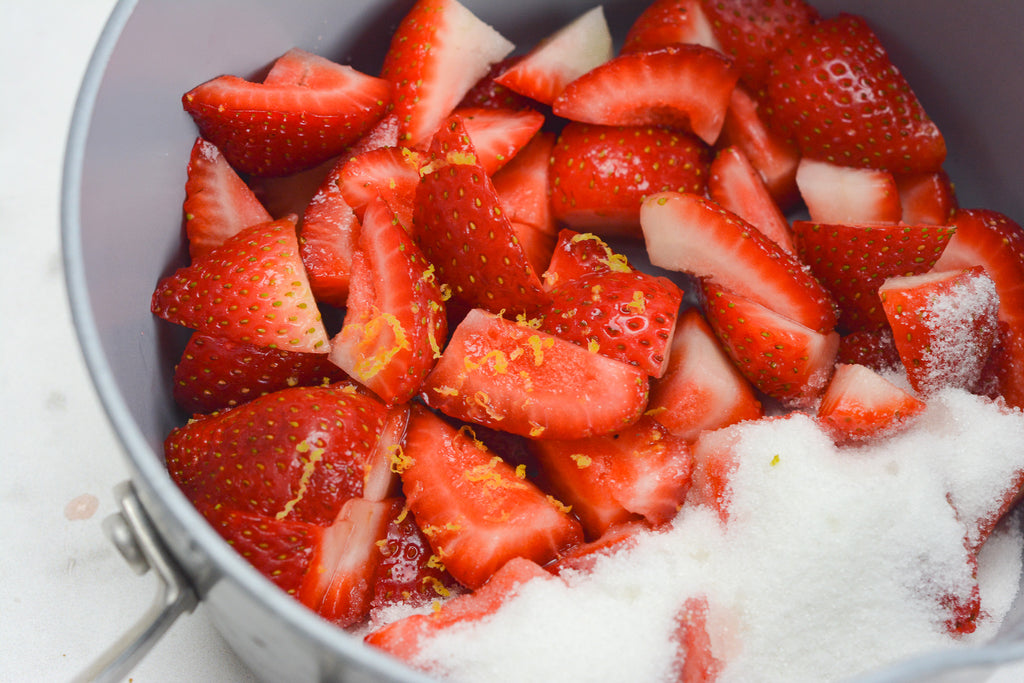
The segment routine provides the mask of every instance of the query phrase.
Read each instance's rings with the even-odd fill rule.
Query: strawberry
[[[580,520],[588,538],[597,539],[613,525],[642,517],[654,526],[664,524],[674,519],[689,490],[691,464],[689,448],[686,441],[669,433],[667,429],[646,416],[630,427],[614,434],[566,441],[544,439],[535,441],[535,450],[556,495],[567,503]]]
[[[832,379],[825,391],[817,411],[818,420],[839,445],[858,442],[892,434],[909,425],[913,417],[925,409],[924,402],[887,380],[876,372],[863,365],[838,364]]]
[[[613,57],[612,37],[605,19],[603,8],[599,6],[586,12],[544,39],[531,51],[495,78],[495,82],[543,104],[550,105],[570,82]]]
[[[532,108],[536,106],[536,102],[507,88],[495,82],[496,78],[523,58],[523,55],[513,55],[492,64],[487,74],[476,83],[466,94],[457,107],[477,107],[516,110],[524,108]]]
[[[248,177],[248,183],[254,194],[273,217],[282,217],[290,215],[302,216],[311,200],[321,188],[324,182],[338,161],[339,157],[333,157],[308,169],[285,176],[267,177]]]
[[[385,417],[385,407],[370,397],[357,393],[351,385],[340,384],[326,387],[284,389],[215,415],[200,417],[170,433],[164,447],[169,473],[190,499],[201,505],[218,505],[245,512],[253,512],[278,519],[297,520],[324,525],[332,522],[345,500],[363,493],[364,467],[373,450]]]
[[[299,252],[308,277],[311,289],[317,301],[340,307],[345,305],[351,277],[352,255],[355,249],[359,226],[358,218],[339,188],[337,181],[337,165],[321,184],[304,211],[299,232]]]
[[[400,223],[408,230],[412,230],[412,219],[416,188],[419,182],[419,170],[423,162],[423,156],[407,148],[394,146],[383,146],[349,157],[337,167],[332,179],[347,203],[351,206],[357,217],[361,220],[366,209],[379,195],[397,215]]]
[[[902,368],[902,362],[896,349],[890,328],[886,326],[877,330],[860,330],[844,334],[841,338],[837,358],[837,363],[864,365],[880,373],[891,372]]]
[[[999,300],[995,284],[981,265],[959,271],[935,271],[922,275],[888,278],[878,290],[881,304],[893,333],[895,345],[904,365],[910,385],[919,392],[929,393],[947,385],[970,390],[978,382],[997,336]]]
[[[670,280],[639,271],[599,273],[565,281],[549,291],[553,303],[539,309],[536,315],[542,319],[538,329],[585,347],[602,355],[636,366],[650,376],[660,377],[667,367],[668,353],[682,296],[682,290]]]
[[[818,19],[818,11],[802,0],[701,0],[701,5],[722,52],[733,58],[741,73],[741,79],[756,92],[768,77],[772,61],[791,39],[799,35]]]
[[[198,137],[192,148],[187,168],[186,197],[183,206],[190,255],[194,259],[223,243],[230,236],[251,225],[268,222],[273,219],[251,190],[233,169],[215,145]]]
[[[475,308],[455,329],[448,345],[422,387],[422,396],[428,404],[453,417],[524,436],[563,439],[580,438],[617,431],[638,420],[647,400],[647,375],[638,368],[591,352],[575,344]]]
[[[678,679],[679,683],[712,683],[717,680],[725,665],[719,656],[715,653],[709,627],[709,606],[707,596],[702,595],[686,599],[676,616],[677,627],[674,636],[678,644],[679,667]]]
[[[490,108],[472,108],[464,107],[455,109],[452,116],[458,116],[462,121],[473,145],[478,162],[490,177],[511,160],[534,136],[540,129],[544,122],[544,115],[533,109],[505,110]]]
[[[811,221],[830,223],[896,223],[901,220],[902,210],[898,188],[893,174],[887,170],[842,166],[805,157],[801,159],[797,168],[796,181],[801,196],[808,210]]]
[[[731,94],[740,74],[728,59],[716,51],[699,45],[679,45],[646,52],[622,54],[593,69],[569,84],[552,105],[554,114],[574,121],[611,126],[623,125],[632,126],[666,125],[692,131],[706,143],[713,145],[721,129]]]
[[[954,234],[952,229],[931,225],[823,224],[807,221],[794,221],[792,226],[799,257],[828,291],[839,307],[840,324],[848,331],[879,330],[888,326],[876,292],[887,277],[920,274],[929,270],[940,256]]]
[[[531,560],[516,557],[512,559],[495,572],[485,585],[471,593],[461,595],[441,605],[439,609],[429,614],[415,614],[391,623],[366,635],[365,642],[400,659],[412,662],[433,635],[446,629],[479,621],[498,610],[505,601],[513,598],[527,582],[538,580],[554,580],[553,576]]]
[[[555,134],[541,131],[491,178],[503,211],[508,218],[534,272],[541,273],[547,268],[555,246],[558,228],[551,209],[548,195],[550,159],[555,142]]]
[[[602,234],[639,236],[639,208],[643,199],[656,192],[672,190],[702,194],[706,187],[710,157],[709,149],[700,139],[686,132],[655,126],[603,126],[570,122],[561,132],[551,156],[550,180],[551,205],[555,219],[574,229],[595,231]]]
[[[433,366],[447,335],[447,322],[443,297],[431,266],[382,198],[367,206],[359,239],[359,248],[353,256],[353,266],[346,313],[341,331],[332,339],[330,357],[332,361],[390,405],[405,403],[416,393],[423,379]]]
[[[435,553],[451,575],[461,584],[471,589],[477,589],[510,559],[521,557],[543,564],[555,558],[561,550],[580,541],[582,533],[578,524],[566,514],[562,506],[516,472],[496,454],[462,430],[457,430],[421,406],[415,406],[412,411],[404,448],[395,459],[394,468],[399,471],[408,506]]]
[[[691,480],[691,488],[685,504],[689,507],[699,506],[708,508],[716,512],[722,524],[728,524],[731,517],[732,484],[731,480],[739,464],[736,448],[739,436],[736,424],[723,428],[702,432],[697,440],[691,446],[693,465]]]
[[[380,74],[392,84],[394,109],[399,125],[399,141],[403,146],[416,147],[425,146],[436,131],[474,85],[487,75],[491,66],[508,55],[515,48],[512,44],[456,0],[418,0],[395,29]]]
[[[217,336],[193,333],[174,371],[174,400],[188,414],[209,413],[232,407],[281,389],[297,386],[313,386],[341,381],[346,378],[345,373],[320,353],[301,353],[237,342]]]
[[[699,0],[655,0],[650,3],[630,26],[621,49],[622,54],[654,50],[679,44],[700,44],[719,51],[720,46],[713,32]]]
[[[547,270],[543,274],[544,286],[548,291],[566,282],[591,275],[612,272],[629,273],[634,270],[625,256],[612,250],[606,242],[592,233],[579,233],[569,229],[564,229],[559,232],[557,242]]]
[[[944,139],[901,74],[891,61],[879,38],[863,18],[845,13],[833,18],[819,22],[786,44],[774,59],[765,85],[768,118],[772,126],[797,144],[804,156],[838,165],[883,169],[898,173],[939,171],[946,155]]]
[[[660,193],[646,199],[641,209],[641,222],[651,263],[666,269],[685,272],[710,281],[736,294],[750,299],[814,331],[827,332],[834,327],[836,320],[834,306],[828,294],[797,260],[736,215],[695,194]]]
[[[477,163],[475,149],[458,117],[449,120],[434,138],[431,147],[431,159],[417,189],[414,222],[418,241],[424,253],[434,265],[440,282],[449,287],[455,297],[472,306],[479,306],[495,312],[504,310],[523,312],[542,304],[545,298],[538,276],[529,263],[500,204],[500,200],[486,171]]]
[[[689,441],[695,440],[703,430],[720,428],[740,421],[762,417],[762,408],[749,383],[739,372],[722,349],[710,327],[697,308],[689,308],[679,317],[672,343],[667,370],[662,377],[652,380],[647,414],[664,426],[673,434]]]
[[[573,547],[566,551],[561,558],[544,568],[556,575],[572,572],[590,572],[601,559],[634,547],[642,534],[651,530],[651,526],[642,518],[637,517],[625,522],[613,524],[606,529],[599,538]]]
[[[371,128],[383,117],[391,101],[391,90],[387,81],[361,73],[352,68],[294,48],[281,58],[290,64],[287,77],[282,69],[270,83],[253,83],[232,75],[219,76],[192,89],[182,97],[184,108],[192,117],[204,138],[216,145],[234,168],[241,172],[261,176],[287,175],[316,165],[337,155]]]
[[[290,218],[246,228],[201,258],[160,281],[152,295],[151,310],[158,317],[207,334],[219,335],[236,341],[296,351],[327,353],[328,340],[300,258],[294,223]]]
[[[719,150],[711,164],[708,185],[709,197],[726,209],[751,224],[788,253],[795,253],[789,224],[761,177],[740,148],[729,146]]]
[[[901,222],[912,224],[924,224],[947,225],[958,207],[955,191],[951,180],[945,170],[936,172],[899,175],[895,177],[902,211]]]
[[[727,353],[744,376],[760,391],[790,406],[804,406],[814,401],[825,388],[833,370],[840,336],[834,332],[820,332],[800,324],[752,300],[715,286],[708,280],[702,285],[705,315]]]

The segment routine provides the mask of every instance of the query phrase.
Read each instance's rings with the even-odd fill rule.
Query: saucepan
[[[170,374],[185,339],[149,314],[149,298],[157,280],[185,261],[180,226],[185,167],[196,128],[180,106],[180,96],[193,86],[221,72],[249,76],[292,47],[300,47],[370,73],[378,72],[392,29],[413,4],[411,0],[123,0],[114,8],[83,81],[67,145],[63,193],[63,250],[73,316],[90,373],[130,465],[131,478],[115,491],[122,510],[106,521],[108,534],[136,570],[154,570],[161,579],[155,603],[134,628],[85,674],[85,678],[114,679],[124,675],[178,615],[203,601],[222,636],[257,675],[268,681],[363,680],[419,680],[422,676],[321,619],[261,577],[215,533],[168,477],[163,460],[162,440],[182,419],[171,398]],[[823,15],[845,10],[865,15],[877,29],[892,56],[946,136],[949,149],[948,166],[963,205],[994,208],[1020,221],[1024,216],[1024,74],[1024,4],[990,0],[969,3],[934,0],[867,1],[816,0]],[[518,45],[527,46],[593,6],[595,0],[464,0],[464,4]],[[974,675],[982,668],[1024,655],[1024,607],[1019,599],[999,636],[986,647],[932,655],[901,664],[879,676],[886,679],[934,679],[944,670]],[[617,40],[647,3],[628,0],[605,0],[605,12]]]

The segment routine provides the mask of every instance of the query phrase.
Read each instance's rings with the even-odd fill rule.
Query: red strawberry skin
[[[887,169],[898,173],[939,171],[945,159],[946,149],[942,134],[926,113],[904,78],[894,66],[878,37],[864,19],[854,15],[842,14],[834,18],[819,22],[790,42],[774,60],[766,83],[767,111],[772,126],[796,142],[805,156],[837,165]]]
[[[209,334],[219,335],[241,342],[295,351],[326,353],[329,349],[327,336],[300,257],[294,222],[287,218],[245,229],[189,266],[181,268],[158,284],[151,298],[151,312],[165,320]]]
[[[845,364],[838,364],[817,412],[818,421],[832,434],[834,440],[840,445],[860,442],[885,435],[891,435],[910,423],[913,417],[923,411],[926,405],[923,401],[893,384],[866,366]]]
[[[200,506],[219,505],[245,512],[253,512],[277,519],[298,520],[321,525],[331,524],[344,501],[362,494],[364,467],[376,443],[377,435],[383,425],[386,411],[382,403],[356,391],[352,385],[339,384],[326,387],[286,389],[257,399],[240,407],[197,419],[171,432],[165,442],[165,455],[170,474],[189,498]]]
[[[182,99],[185,110],[191,115],[203,136],[219,147],[232,166],[241,172],[261,176],[287,175],[316,165],[339,154],[383,117],[391,101],[391,89],[387,81],[361,73],[350,67],[295,49],[280,58],[290,62],[288,71],[295,79],[276,78],[270,83],[253,83],[234,76],[220,76],[189,91]]]
[[[570,122],[561,132],[551,156],[551,204],[555,218],[571,228],[613,235],[620,234],[636,236],[640,234],[639,215],[642,199],[656,192],[670,190],[702,194],[706,188],[711,157],[709,147],[695,136],[684,131],[652,126],[604,126]]]
[[[620,53],[643,52],[685,43],[701,44],[714,49],[720,49],[700,0],[653,0],[628,29]]]
[[[509,560],[519,557],[543,564],[555,559],[561,550],[582,541],[582,532],[577,522],[533,484],[518,476],[515,470],[487,448],[422,407],[414,407],[410,419],[405,446],[397,463],[408,505],[421,529],[450,574],[464,586],[477,589]]]
[[[346,379],[345,373],[322,354],[293,352],[237,342],[220,337],[193,333],[174,372],[174,397],[177,405],[188,414],[210,413],[235,406],[281,389],[298,386],[313,386],[332,383]]]
[[[357,215],[346,199],[337,181],[339,166],[337,164],[315,193],[305,209],[299,231],[299,245],[300,253],[313,293],[318,301],[343,308],[346,300],[350,283],[352,254],[355,250],[359,226]]]
[[[626,257],[612,250],[602,238],[592,233],[581,233],[568,229],[562,229],[558,235],[558,239],[547,269],[543,275],[544,287],[549,290],[566,282],[594,274],[613,272],[630,273],[633,269]]]

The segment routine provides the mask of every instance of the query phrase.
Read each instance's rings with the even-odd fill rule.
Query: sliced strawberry
[[[550,159],[555,140],[554,133],[541,131],[491,178],[503,211],[507,216],[534,272],[541,273],[547,268],[553,252],[557,238],[558,227],[551,210],[548,194]]]
[[[470,89],[457,107],[480,107],[515,110],[525,108],[532,108],[536,106],[536,102],[511,90],[506,87],[495,82],[495,78],[513,66],[522,59],[524,55],[513,55],[492,64],[487,74]]]
[[[541,103],[550,105],[571,81],[612,58],[614,54],[612,40],[602,7],[598,6],[586,12],[544,39],[528,53],[496,78],[495,82]]]
[[[766,306],[812,330],[826,332],[834,327],[836,320],[834,306],[828,294],[797,260],[736,215],[695,194],[661,193],[649,197],[642,206],[641,219],[648,254],[653,265],[672,270],[687,272],[698,277],[711,280],[722,287]]]
[[[914,417],[926,408],[924,402],[890,382],[873,370],[863,365],[838,364],[817,411],[817,418],[840,445],[859,442],[893,434],[909,425]]]
[[[425,254],[434,265],[440,282],[450,287],[454,296],[471,306],[479,306],[492,311],[524,312],[544,303],[545,297],[537,274],[531,267],[500,204],[500,200],[486,171],[477,163],[475,149],[458,117],[449,120],[433,139],[427,173],[422,178],[417,190],[414,223],[418,241]]]
[[[393,109],[400,123],[399,141],[403,146],[416,147],[425,144],[473,86],[485,76],[493,64],[506,57],[515,48],[512,44],[456,0],[419,0],[408,12],[394,31],[382,68],[381,76],[391,82],[394,94]]]
[[[890,372],[902,368],[902,362],[896,349],[892,335],[891,329],[887,326],[877,330],[860,330],[845,334],[841,337],[837,359],[837,363],[864,365],[878,372]]]
[[[550,290],[552,302],[549,306],[540,308],[536,314],[542,320],[538,329],[575,343],[601,355],[636,366],[650,376],[660,377],[668,365],[668,353],[683,292],[671,280],[639,271],[598,273],[565,281]]]
[[[379,547],[380,557],[377,569],[371,610],[377,610],[398,604],[419,607],[435,600],[447,598],[458,589],[457,584],[445,568],[440,558],[434,554],[426,537],[416,524],[415,519],[407,507],[403,506],[397,514],[389,520],[386,532]]]
[[[543,565],[555,558],[562,549],[579,542],[582,536],[581,528],[556,501],[552,500],[484,445],[451,426],[421,406],[413,406],[404,451],[394,464],[401,477],[408,506],[433,549],[450,574],[461,584],[471,589],[480,588],[503,564],[516,557],[523,557]]]
[[[193,333],[175,369],[173,396],[178,406],[188,414],[209,413],[238,405],[281,389],[297,386],[313,386],[341,381],[347,376],[323,354],[294,352],[242,343],[200,333]]]
[[[816,24],[787,44],[774,60],[765,86],[771,125],[799,146],[804,156],[838,165],[885,169],[898,173],[938,171],[945,159],[946,149],[942,135],[925,111],[903,76],[893,64],[878,37],[862,18],[846,13]]]
[[[599,538],[613,525],[642,517],[653,525],[665,524],[674,518],[683,502],[690,485],[691,458],[687,441],[669,433],[667,429],[646,416],[630,427],[614,434],[583,439],[563,441],[546,439],[535,441],[536,452],[557,496],[571,506],[573,512],[580,520],[589,540]]]
[[[716,654],[713,647],[709,624],[709,606],[707,596],[701,595],[686,599],[676,616],[677,628],[674,634],[675,639],[678,644],[678,654],[680,659],[678,679],[679,683],[712,683],[718,679],[725,666],[724,662]]]
[[[544,123],[544,115],[535,110],[527,108],[515,110],[509,110],[489,108],[472,108],[462,107],[455,110],[452,115],[461,119],[470,138],[479,164],[491,176],[511,160],[535,135]]]
[[[189,91],[182,99],[185,110],[191,115],[203,136],[217,146],[234,168],[241,172],[261,176],[287,175],[316,165],[339,154],[371,128],[383,117],[391,101],[391,90],[387,81],[361,73],[352,68],[294,48],[282,58],[294,63],[287,78],[282,73],[269,83],[253,83],[235,76],[220,76]]]
[[[752,300],[732,293],[707,281],[702,284],[706,318],[726,351],[743,375],[760,391],[791,406],[806,406],[819,397],[830,379],[838,349],[839,337],[836,332],[820,332],[802,325]]]
[[[895,344],[907,373],[908,382],[918,391],[928,394],[946,385],[971,390],[980,378],[997,336],[999,299],[995,285],[982,266],[976,266],[965,270],[951,271],[934,271],[923,275],[888,278],[878,290],[882,306],[893,332]]]
[[[819,16],[816,9],[802,0],[788,0],[781,2],[774,0],[702,0],[701,4],[714,35],[721,47],[722,52],[732,57],[741,72],[741,79],[754,90],[759,90],[770,72],[772,61],[788,42],[806,30]]]
[[[305,209],[299,231],[299,251],[314,295],[318,301],[343,308],[348,294],[352,264],[352,255],[355,250],[359,227],[358,217],[343,195],[337,183],[337,164],[322,183]]]
[[[687,506],[702,506],[715,511],[723,524],[727,524],[731,517],[731,503],[733,494],[731,480],[739,464],[738,456],[736,450],[740,435],[736,425],[703,432],[691,447],[693,466],[691,481],[691,488],[686,501]]]
[[[423,385],[422,394],[428,403],[450,416],[524,436],[563,439],[580,438],[617,431],[639,419],[647,400],[647,375],[638,368],[591,352],[575,344],[475,308],[457,327],[436,366]]]
[[[795,253],[789,224],[761,177],[739,147],[729,146],[720,150],[710,166],[708,189],[710,198],[752,225],[787,252]]]
[[[887,277],[921,274],[933,267],[954,234],[952,229],[933,225],[823,224],[806,221],[794,221],[792,225],[798,255],[822,285],[827,289],[838,306],[840,324],[849,331],[884,329],[888,326],[877,295],[878,289]]]
[[[883,169],[857,168],[806,158],[801,159],[797,169],[796,180],[801,197],[806,205],[812,221],[831,223],[896,223],[901,220],[902,210],[898,188],[893,173]]]
[[[514,558],[493,574],[487,583],[471,593],[459,596],[441,605],[440,609],[430,614],[415,614],[391,623],[367,635],[365,642],[401,659],[412,661],[434,635],[446,629],[462,624],[470,624],[480,620],[495,612],[503,603],[515,597],[523,585],[533,580],[554,580],[553,576],[530,559]]]
[[[800,200],[796,180],[796,173],[800,159],[799,149],[775,131],[769,128],[763,117],[760,105],[743,85],[739,83],[732,93],[720,136],[716,144],[720,147],[735,146],[744,152],[751,164],[760,174],[766,186],[782,210],[788,211]]]
[[[433,366],[448,333],[443,295],[434,275],[432,267],[383,199],[378,199],[366,208],[359,240],[359,250],[354,254],[351,283],[342,330],[332,339],[330,357],[332,361],[390,405],[405,403],[417,392],[422,381]]]
[[[323,183],[338,161],[338,157],[333,157],[308,169],[284,176],[268,177],[251,177],[247,180],[253,192],[272,217],[278,218],[290,215],[302,216],[311,200],[321,188]]]
[[[407,148],[394,146],[383,146],[349,157],[337,168],[333,179],[345,200],[361,220],[365,209],[380,196],[398,216],[399,221],[406,229],[411,230],[416,188],[419,182],[419,170],[423,163],[423,156]]]
[[[363,494],[363,466],[373,448],[385,417],[385,407],[370,397],[357,393],[351,385],[340,384],[327,387],[284,389],[225,412],[199,418],[171,432],[164,444],[169,473],[190,499],[201,505],[222,505],[230,509],[253,512],[280,519],[294,519],[322,525],[330,524],[346,499]]]
[[[718,50],[720,46],[712,30],[700,0],[653,0],[629,28],[620,52],[628,53],[649,51],[680,44],[697,44]]]
[[[642,534],[651,530],[651,526],[642,518],[635,518],[628,521],[611,525],[598,539],[580,544],[566,551],[562,557],[552,564],[546,565],[545,569],[556,575],[573,572],[590,572],[603,558],[634,547]]]
[[[370,501],[355,496],[345,502],[334,521],[323,532],[321,543],[317,548],[298,592],[299,600],[326,619],[346,628],[360,622],[369,614],[374,593],[374,581],[380,559],[379,546],[385,539],[389,523],[402,507],[402,500]]]
[[[573,229],[588,230],[602,234],[640,236],[639,216],[642,199],[654,193],[668,190],[703,194],[707,183],[710,154],[708,147],[698,138],[688,133],[668,128],[649,126],[603,126],[570,122],[561,132],[551,156],[550,181],[551,205],[555,218]]]
[[[713,145],[721,129],[731,94],[740,74],[728,59],[718,52],[700,45],[679,45],[646,52],[624,54],[612,59],[570,83],[552,105],[555,114],[579,122],[615,126],[619,125],[636,126],[665,125],[690,130],[707,143]]]
[[[198,137],[193,146],[187,167],[186,196],[183,207],[190,254],[193,259],[198,257],[223,243],[227,238],[252,225],[271,221],[272,217],[250,189],[230,165],[215,145]]]
[[[936,172],[901,175],[895,176],[902,210],[901,221],[908,224],[922,224],[947,225],[958,207],[955,191],[951,180],[945,170]]]
[[[327,353],[328,339],[300,257],[294,222],[288,218],[270,223],[260,224],[245,229],[188,266],[161,280],[152,296],[151,311],[160,318],[208,334],[219,335],[236,341],[296,351]]]
[[[662,378],[652,379],[647,414],[663,425],[673,434],[690,441],[695,440],[702,431],[719,428],[744,420],[760,418],[762,414],[762,408],[749,383],[739,372],[719,344],[713,332],[696,307],[687,310],[679,317],[672,343],[668,368]]]
[[[402,404],[388,409],[374,446],[367,457],[363,469],[363,482],[362,497],[370,501],[380,501],[401,496],[400,481],[392,467],[394,455],[401,449],[407,428],[410,412],[410,404]]]
[[[562,229],[558,235],[558,240],[547,269],[543,275],[544,286],[548,291],[566,282],[594,274],[613,272],[628,273],[634,271],[625,256],[612,250],[604,240],[591,233],[579,233],[569,229]]]

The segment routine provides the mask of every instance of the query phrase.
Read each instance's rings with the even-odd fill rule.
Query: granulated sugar
[[[563,578],[529,583],[495,615],[477,623],[453,627],[429,643],[417,663],[435,675],[461,681],[670,681],[676,674],[677,652],[671,636],[677,611],[688,597],[706,595],[709,604],[708,627],[714,654],[725,662],[722,681],[826,681],[847,677],[917,653],[977,644],[993,636],[1016,593],[1021,567],[1021,534],[1005,526],[984,545],[977,574],[983,615],[975,633],[953,639],[943,625],[951,616],[948,605],[970,598],[976,580],[964,540],[971,520],[979,519],[1024,466],[1024,418],[959,390],[944,390],[930,399],[928,409],[910,431],[872,446],[840,450],[804,415],[737,426],[739,466],[734,475],[729,524],[723,526],[716,512],[700,506],[686,505],[671,530],[644,535],[632,549],[600,560],[590,573],[563,573]]]

